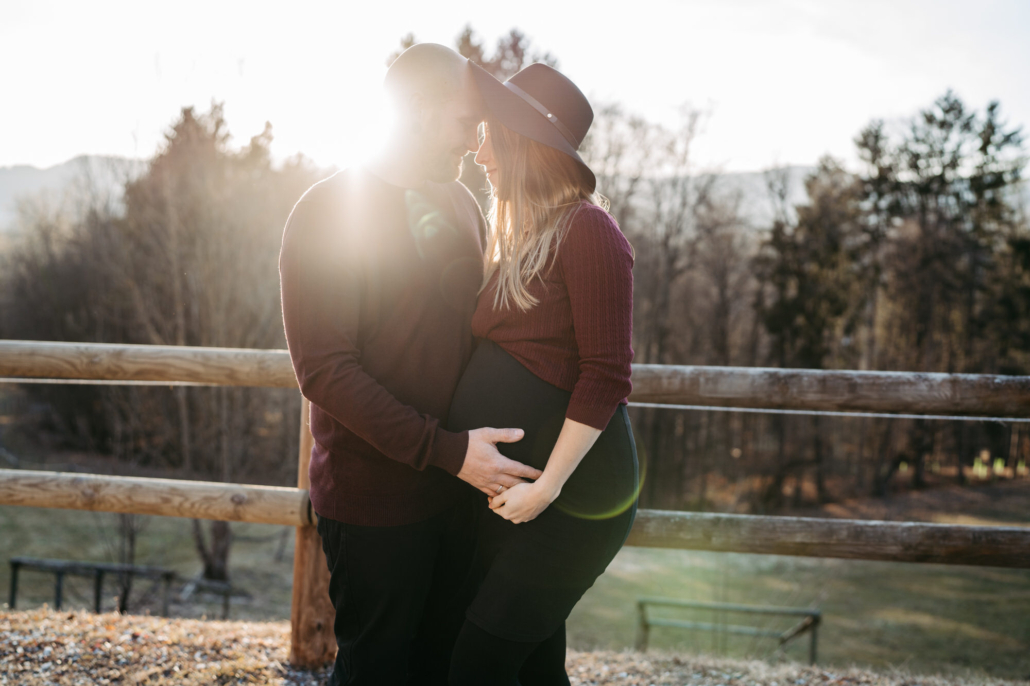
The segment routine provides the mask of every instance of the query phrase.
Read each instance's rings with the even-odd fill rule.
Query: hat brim
[[[576,150],[547,118],[520,96],[480,66],[469,60],[479,93],[487,109],[504,126],[518,133],[562,152],[574,159],[584,171],[591,193],[596,189],[596,177]]]

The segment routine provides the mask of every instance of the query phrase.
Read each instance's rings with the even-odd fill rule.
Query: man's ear
[[[409,122],[413,132],[417,134],[422,133],[425,127],[425,119],[427,114],[426,99],[422,93],[416,91],[409,96],[408,101]]]

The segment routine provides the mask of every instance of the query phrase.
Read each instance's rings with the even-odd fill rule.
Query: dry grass
[[[709,658],[702,656],[653,655],[628,652],[570,652],[567,665],[572,684],[579,686],[803,686],[974,686],[1011,686],[1028,683],[996,679],[980,675],[958,676],[932,676],[916,675],[904,670],[881,672],[858,669],[832,669],[788,663],[772,665],[767,662]]]
[[[324,681],[321,674],[289,669],[287,662],[289,624],[284,622],[221,622],[128,615],[54,612],[45,608],[24,612],[0,613],[0,685],[32,685],[155,684],[279,684],[284,685],[317,684]]]
[[[276,684],[281,686],[324,683],[326,672],[291,669],[287,664],[289,624],[285,622],[228,622],[51,611],[45,608],[30,611],[0,613],[0,685],[189,684]],[[920,676],[902,672],[879,673],[855,669],[827,669],[797,665],[656,654],[569,651],[568,666],[573,685],[582,686],[656,686],[673,684],[687,686],[846,686],[1015,686],[1018,682],[975,676]]]

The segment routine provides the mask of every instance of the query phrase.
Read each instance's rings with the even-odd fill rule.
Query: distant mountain
[[[716,186],[722,192],[731,194],[739,192],[741,200],[741,214],[753,228],[765,228],[770,226],[774,218],[774,209],[763,172],[740,172],[721,175]],[[811,166],[790,166],[785,168],[787,173],[787,201],[789,207],[807,203],[808,198],[804,180],[818,168]],[[1024,180],[1011,189],[1012,197],[1017,205],[1021,206],[1024,212],[1030,215],[1030,181]]]
[[[44,194],[52,196],[55,201],[60,201],[70,194],[88,187],[108,196],[117,202],[126,181],[137,177],[146,170],[146,161],[108,156],[79,156],[65,163],[44,169],[27,166],[0,167],[0,234],[10,230],[16,216],[16,203],[19,198],[32,198]],[[721,175],[717,184],[718,192],[729,195],[739,195],[741,213],[753,228],[769,227],[773,219],[774,209],[763,172],[736,172]],[[807,202],[804,180],[816,167],[796,165],[787,167],[788,202],[790,206]],[[1030,185],[1025,183],[1019,192],[1025,205],[1030,211]]]
[[[765,172],[737,172],[721,174],[716,187],[719,192],[727,194],[740,194],[740,210],[743,217],[753,228],[764,228],[770,226],[774,218],[775,208],[769,192]],[[787,182],[787,204],[792,208],[796,205],[806,203],[808,198],[804,183],[806,178],[815,171],[817,167],[796,165],[785,167]]]
[[[775,208],[764,172],[730,172],[717,175],[713,188],[714,198],[730,203],[738,202],[739,216],[748,227],[755,229],[770,228],[775,215]],[[807,203],[808,199],[804,181],[816,168],[808,166],[790,166],[785,168],[787,193],[786,200],[788,207],[792,209],[796,205]],[[646,217],[653,201],[655,189],[649,181],[646,190],[637,193],[632,202],[635,208]],[[675,204],[672,194],[679,192],[672,176],[662,180],[660,187],[667,203]],[[603,186],[600,191],[604,193]]]
[[[28,199],[42,195],[50,196],[58,203],[66,198],[68,194],[89,189],[118,201],[125,182],[140,175],[146,169],[146,161],[108,156],[88,156],[84,155],[45,169],[24,165],[0,168],[0,232],[9,231],[16,217],[17,201],[22,198]]]
[[[118,201],[125,181],[136,177],[146,170],[146,161],[110,156],[89,156],[83,155],[56,166],[43,169],[24,165],[0,168],[0,233],[10,230],[16,217],[16,205],[19,198],[27,199],[46,195],[59,203],[68,194],[86,188],[92,188]],[[740,194],[742,213],[754,227],[766,226],[772,221],[773,209],[766,187],[765,178],[761,172],[729,173],[721,176],[718,185],[721,192]],[[788,167],[790,203],[800,203],[806,201],[803,180],[815,168],[804,166]]]

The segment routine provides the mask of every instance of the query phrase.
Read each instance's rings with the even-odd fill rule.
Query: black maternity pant
[[[424,521],[405,525],[380,527],[351,525],[320,517],[317,525],[330,573],[329,595],[336,611],[334,625],[338,651],[329,685],[336,686],[446,686],[451,650],[464,622],[464,612],[475,590],[473,559],[476,542],[476,520],[481,510],[470,489],[469,498]]]
[[[533,521],[515,525],[489,510],[481,514],[477,539],[481,583],[468,611],[451,659],[450,681],[452,685],[546,686],[569,683],[565,670],[565,621],[577,602],[609,564],[626,539],[635,516],[638,487],[638,467],[633,437],[625,407],[621,406],[563,488],[559,498]],[[571,394],[540,379],[493,342],[481,338],[456,391],[447,426],[456,431],[484,427],[521,427],[526,434],[520,442],[497,444],[502,455],[543,470],[560,433]]]

